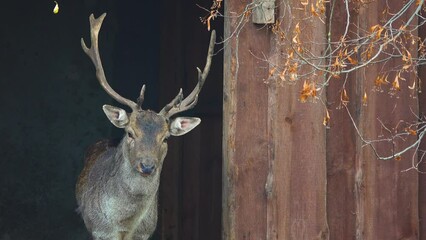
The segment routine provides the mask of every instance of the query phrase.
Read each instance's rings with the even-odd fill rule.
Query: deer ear
[[[126,111],[120,108],[108,105],[104,105],[103,108],[103,110],[106,115],[113,125],[114,125],[119,128],[123,128],[126,127],[129,121]]]
[[[189,132],[193,129],[198,125],[200,124],[201,120],[202,119],[191,117],[176,117],[170,124],[170,134],[174,136],[180,136],[185,134]]]

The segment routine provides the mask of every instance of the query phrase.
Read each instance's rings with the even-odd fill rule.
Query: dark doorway
[[[160,204],[161,214],[158,232],[162,239],[191,239],[216,240],[221,239],[221,217],[222,201],[221,197],[222,179],[222,93],[223,71],[223,57],[220,51],[214,58],[212,68],[204,86],[197,106],[192,112],[183,113],[202,118],[202,124],[193,132],[180,138],[173,138],[169,143],[169,152],[164,164],[160,193]],[[179,88],[183,88],[184,93],[189,94],[197,83],[197,74],[196,67],[203,68],[206,60],[208,43],[210,35],[205,26],[200,23],[199,17],[207,13],[198,7],[197,4],[209,8],[212,1],[186,1],[182,0],[174,1],[162,0],[162,11],[160,39],[160,70],[159,74],[160,106],[164,105],[177,95]],[[214,23],[214,27],[218,32],[218,41],[223,35],[223,23],[219,21]],[[216,52],[221,48],[217,45]]]
[[[85,149],[99,139],[121,137],[122,133],[111,125],[101,110],[101,106],[106,103],[119,106],[101,88],[96,80],[93,65],[80,48],[80,36],[88,40],[89,32],[88,15],[93,12],[97,16],[104,12],[108,13],[100,34],[100,49],[107,77],[116,92],[135,100],[143,83],[147,85],[145,107],[157,111],[177,94],[180,87],[188,94],[197,83],[196,67],[204,67],[209,37],[209,33],[198,19],[207,13],[196,4],[208,8],[212,1],[112,1],[81,0],[77,1],[58,1],[61,10],[56,15],[52,13],[53,1],[31,1],[23,2],[11,1],[3,3],[0,19],[0,104],[2,111],[0,120],[0,240],[17,239],[89,239],[82,220],[75,211],[74,185],[82,166]],[[214,57],[211,71],[199,99],[197,107],[184,115],[201,117],[203,123],[194,131],[184,137],[169,139],[169,153],[165,161],[160,192],[160,217],[154,239],[221,239],[221,158],[222,120],[222,55],[218,54]],[[218,32],[218,37],[222,36],[222,22],[215,22],[214,26]]]

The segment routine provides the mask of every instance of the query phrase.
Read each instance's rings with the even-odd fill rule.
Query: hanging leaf
[[[408,86],[409,89],[414,90],[416,85],[416,81],[414,79],[412,86]]]
[[[400,91],[401,90],[399,81],[399,77],[398,74],[397,74],[394,81],[392,83],[392,89],[398,91]]]
[[[353,65],[357,65],[358,63],[359,62],[355,59],[351,58],[351,56],[348,56],[347,58],[349,62]]]
[[[328,109],[326,109],[326,116],[324,117],[323,124],[324,126],[329,127],[330,119],[330,117]]]
[[[274,74],[276,70],[276,67],[274,67],[270,69],[269,72],[269,77],[272,77]]]
[[[55,6],[53,9],[53,13],[55,14],[58,14],[59,10],[59,5],[56,0],[55,2],[54,0]]]
[[[311,3],[311,9],[310,10],[312,15],[318,17],[319,16],[318,13],[317,13],[315,8],[314,7],[313,3]]]
[[[416,136],[417,136],[417,131],[412,129],[408,127],[404,129],[406,130],[405,131],[411,135]]]
[[[386,77],[383,75],[380,76],[379,74],[375,80],[375,86],[377,87],[381,87],[381,85],[386,84],[390,83],[387,80],[387,75]]]
[[[367,94],[365,91],[362,99],[362,102],[363,106],[367,106]]]
[[[299,98],[302,103],[304,103],[310,98],[315,98],[316,96],[317,90],[314,82],[308,83],[305,81],[303,85],[302,92],[301,90],[300,96]]]

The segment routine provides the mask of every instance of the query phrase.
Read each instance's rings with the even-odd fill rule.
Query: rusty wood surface
[[[331,115],[330,126],[327,130],[326,148],[327,156],[327,215],[330,233],[330,239],[353,239],[355,232],[356,211],[354,194],[355,190],[355,160],[357,156],[358,146],[356,145],[358,136],[350,118],[341,104],[340,99],[344,83],[341,79],[332,79],[327,89],[327,107]],[[339,41],[341,36],[344,34],[347,22],[342,20],[347,18],[345,3],[342,1],[334,1],[334,10],[332,14],[328,13],[331,18],[327,27],[327,32],[331,32],[331,40],[335,42]],[[363,92],[361,89],[357,73],[349,75],[345,87],[348,94],[352,99],[347,106],[353,115],[354,121],[358,124],[361,105],[359,100]],[[351,23],[356,24],[358,20],[358,13],[353,10],[353,4],[350,4],[350,9]],[[350,25],[350,30],[354,30],[354,26]]]
[[[418,211],[419,217],[419,240],[426,240],[426,174],[424,174],[426,171],[426,164],[423,158],[422,160],[420,155],[418,159],[423,161],[419,165],[419,170],[424,173],[419,174],[418,187],[419,200],[418,201],[419,213]],[[426,113],[426,97],[425,93],[426,89],[422,84],[422,92],[420,95],[419,93],[420,113],[423,117]],[[426,69],[422,66],[420,72],[421,80],[424,81],[426,74]],[[422,142],[420,149],[426,149],[426,143]],[[422,35],[422,37],[424,36],[426,35]]]
[[[297,101],[297,88],[301,88],[300,84],[293,85],[276,89],[276,109],[271,111],[277,113],[272,120],[277,127],[270,130],[274,149],[271,150],[268,176],[271,180],[267,181],[266,192],[268,199],[267,209],[268,213],[268,239],[328,239],[328,226],[326,216],[326,167],[325,144],[325,131],[322,121],[324,110],[315,104],[303,104]]]
[[[223,89],[223,129],[222,152],[223,163],[222,170],[223,185],[222,198],[222,239],[235,240],[235,210],[236,206],[235,201],[235,186],[234,182],[236,177],[234,158],[235,154],[235,147],[236,101],[235,95],[236,93],[236,85],[235,76],[236,72],[235,57],[231,56],[233,52],[231,47],[224,48],[224,65],[223,74],[224,78]],[[230,21],[224,21],[224,37],[230,36],[235,26],[232,25]],[[229,0],[224,2],[225,11],[229,11],[236,8]],[[235,48],[235,41],[232,46]]]
[[[426,172],[426,163],[423,159],[419,166],[419,169],[423,174],[419,174],[419,182],[418,184],[419,198],[419,240],[426,240],[426,174],[423,172]],[[421,85],[421,92],[419,95],[419,116],[426,116],[426,85],[424,84],[426,81],[426,67],[423,65],[418,68]],[[419,36],[423,41],[426,37],[426,28],[423,24],[423,26],[419,28]],[[426,149],[426,143],[424,140],[421,145],[420,149]],[[419,162],[421,159],[422,154],[419,154]]]
[[[418,211],[419,217],[419,240],[426,240],[426,174],[424,174],[426,171],[426,164],[422,158],[421,160],[421,156],[419,153],[419,161],[423,161],[419,165],[419,170],[424,173],[419,173],[418,186],[418,193],[419,197],[418,201],[419,213]],[[426,98],[425,91],[426,93],[426,88],[423,84],[422,87],[421,94],[419,94],[419,108],[420,116],[424,116],[426,113]],[[426,71],[426,67],[421,67],[419,71],[419,75],[421,79],[421,81],[425,81]],[[426,149],[426,143],[423,141],[419,149]],[[421,37],[424,38],[425,34],[423,31]]]
[[[332,81],[327,92],[327,98],[331,111],[331,126],[327,134],[328,191],[327,195],[328,217],[330,228],[330,239],[417,239],[417,174],[413,171],[406,173],[400,173],[405,169],[410,167],[413,151],[403,156],[404,161],[398,162],[393,160],[386,162],[378,160],[369,147],[364,146],[354,128],[345,110],[336,110],[343,85],[342,81]],[[355,122],[366,139],[378,139],[384,130],[378,120],[382,120],[388,128],[395,127],[400,120],[411,121],[415,119],[410,110],[410,106],[415,112],[418,104],[407,88],[408,82],[397,96],[391,97],[387,89],[382,93],[372,90],[374,86],[374,80],[379,73],[380,66],[372,66],[365,70],[350,75],[345,87],[351,100],[348,107]],[[384,9],[384,1],[378,1],[361,8],[360,14],[351,6],[353,23],[364,29],[368,29],[379,22],[381,15],[380,9]],[[333,16],[337,19],[346,19],[346,10],[338,2]],[[376,146],[380,154],[392,154],[392,146],[388,144],[377,144]],[[345,26],[346,22],[342,21],[334,21],[334,37],[340,37],[341,27]],[[398,150],[412,143],[414,139],[410,138],[407,142],[397,142]],[[365,90],[369,98],[367,106],[362,106],[361,100]],[[394,61],[386,66],[385,70],[399,63]],[[397,3],[392,3],[391,7],[398,9],[402,6]],[[416,54],[414,49],[411,54]]]
[[[299,95],[304,79],[294,84],[275,85],[274,81],[269,82],[268,103],[268,135],[269,141],[268,170],[267,181],[265,187],[267,199],[267,240],[290,239],[328,239],[329,234],[326,211],[326,133],[322,121],[325,114],[325,108],[318,102],[300,103]],[[306,48],[315,55],[324,50],[320,45],[308,44],[311,42],[320,43],[325,41],[325,27],[317,18],[316,20],[298,23],[303,32],[300,36]],[[274,35],[270,52],[272,57],[272,65],[279,65],[279,53],[287,51],[281,44],[276,45],[277,40]],[[321,76],[307,78],[307,81],[322,82]],[[289,19],[284,18],[281,28],[286,29]],[[300,74],[311,71],[309,67],[303,69]],[[294,5],[300,4],[299,0],[290,3]],[[284,12],[283,6],[281,4],[279,12]],[[293,28],[286,34],[291,36]],[[322,99],[326,96],[318,96]]]
[[[224,67],[224,104],[223,169],[224,190],[223,195],[223,239],[266,239],[266,210],[265,185],[268,163],[267,154],[268,150],[267,117],[268,90],[262,79],[267,75],[267,68],[260,68],[257,61],[255,61],[249,51],[260,52],[269,52],[269,34],[267,29],[259,29],[248,23],[236,38],[232,38],[225,50]],[[246,3],[235,1],[225,1],[225,12],[242,12]],[[225,39],[236,28],[236,20],[225,19]]]
[[[413,171],[403,173],[401,171],[410,167],[414,151],[410,151],[402,156],[400,161],[395,160],[383,161],[377,160],[371,148],[364,147],[359,149],[359,154],[356,161],[356,184],[358,189],[356,190],[357,208],[355,212],[357,214],[356,235],[357,239],[417,239],[418,233],[418,217],[417,172]],[[366,139],[376,139],[382,134],[388,136],[377,119],[381,119],[387,128],[395,128],[400,120],[415,121],[415,117],[410,110],[410,106],[415,113],[418,108],[417,99],[411,97],[407,87],[412,81],[403,82],[402,91],[395,94],[398,96],[390,97],[387,92],[372,91],[375,79],[381,66],[375,65],[363,70],[360,75],[364,83],[360,88],[370,90],[370,95],[367,107],[361,109],[359,125],[360,130]],[[386,1],[375,1],[360,9],[360,27],[367,29],[376,24],[380,23],[382,9],[386,8]],[[392,153],[393,149],[397,150],[407,146],[414,141],[415,137],[410,137],[405,141],[396,140],[394,147],[390,142],[375,144],[379,154],[387,154]],[[388,2],[391,9],[400,9],[403,3],[398,1]],[[384,69],[390,69],[401,62],[390,60]],[[412,80],[413,76],[405,74],[406,78]]]
[[[253,25],[247,23],[238,40],[232,39],[225,51],[224,115],[223,168],[224,185],[223,206],[223,239],[418,239],[419,230],[418,215],[418,191],[420,191],[420,201],[425,198],[423,191],[418,189],[418,175],[416,171],[401,172],[411,166],[411,158],[417,156],[411,151],[403,155],[401,160],[379,161],[369,146],[364,146],[345,109],[337,110],[343,84],[337,80],[331,82],[327,94],[327,105],[331,112],[332,122],[325,139],[325,129],[321,124],[326,110],[312,103],[302,104],[297,101],[300,85],[279,87],[269,83],[266,90],[261,83],[269,74],[252,68],[264,69],[264,63],[253,58],[257,53],[269,52],[272,57],[281,50],[275,46],[271,36],[263,30],[254,30]],[[389,69],[401,63],[393,59],[385,66],[375,65],[350,75],[345,88],[350,98],[348,109],[364,138],[370,140],[390,136],[383,133],[384,127],[395,128],[401,119],[407,122],[416,121],[411,111],[418,112],[418,101],[414,93],[401,91],[391,96],[388,92],[372,91],[379,69]],[[368,32],[371,26],[380,23],[380,14],[385,7],[385,1],[376,1],[367,4],[351,14],[353,21]],[[378,153],[388,155],[413,143],[415,137],[409,137],[404,141],[396,140],[394,145],[388,142],[375,143]],[[345,24],[345,11],[338,1],[336,6],[333,37],[338,38]],[[304,26],[305,39],[318,35],[318,43],[325,32],[320,26]],[[226,1],[226,12],[241,12],[244,4],[236,1]],[[234,30],[236,22],[228,19],[225,23],[225,38]],[[402,88],[406,89],[414,77],[406,73]],[[367,106],[363,106],[361,100],[365,90],[369,96]],[[388,3],[393,11],[401,8],[401,2]],[[415,55],[415,46],[410,46],[411,54]],[[420,202],[420,215],[425,204]],[[254,55],[244,54],[248,48]],[[426,180],[420,177],[420,183]],[[361,31],[355,34],[366,34]]]
[[[322,121],[325,110],[315,104],[303,104],[298,101],[298,93],[302,83],[295,86],[277,87],[263,83],[268,77],[268,67],[265,62],[258,60],[252,56],[272,52],[271,40],[274,36],[265,28],[247,23],[237,38],[233,38],[225,50],[224,79],[224,174],[223,217],[224,239],[327,239],[328,233],[326,218],[326,175],[325,132]],[[323,41],[325,28],[318,22],[304,26],[303,36],[316,42]],[[237,1],[226,1],[226,12],[242,12],[245,4]],[[225,38],[235,29],[236,21],[225,21]],[[311,51],[318,53],[322,50],[312,46]]]
[[[321,83],[322,76],[310,76],[309,79],[302,79],[294,85],[285,83],[281,87],[278,83],[275,87],[273,81],[269,84],[268,121],[269,141],[271,148],[268,161],[269,161],[268,178],[266,186],[268,201],[267,207],[268,211],[268,225],[267,239],[275,240],[282,239],[328,239],[329,234],[326,211],[326,133],[322,121],[325,114],[325,109],[318,101],[303,103],[299,102],[299,96],[304,80]],[[318,43],[325,42],[325,26],[317,19],[298,23],[303,32],[299,36],[308,52],[318,55],[325,49]],[[271,53],[273,64],[279,65],[280,61],[274,62],[282,51],[288,51],[281,45],[272,44]],[[286,28],[291,19],[283,18],[282,29]],[[308,67],[303,67],[299,74],[302,75],[312,70]],[[293,16],[303,18],[303,13],[293,12]],[[284,6],[280,4],[278,12],[284,13]],[[289,1],[292,5],[297,6],[301,1]],[[293,28],[286,34],[292,36]],[[279,39],[271,39],[273,43],[277,43]],[[324,95],[318,97],[324,99]]]

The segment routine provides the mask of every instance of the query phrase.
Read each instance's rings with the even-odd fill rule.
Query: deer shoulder
[[[93,166],[96,162],[97,160],[102,159],[102,157],[106,152],[110,150],[110,151],[116,148],[119,142],[116,140],[107,139],[103,139],[90,146],[86,151],[84,158],[84,167],[78,178],[76,186],[76,191],[77,199],[79,199],[82,193],[82,189],[84,189],[87,184],[87,182],[88,176]]]

